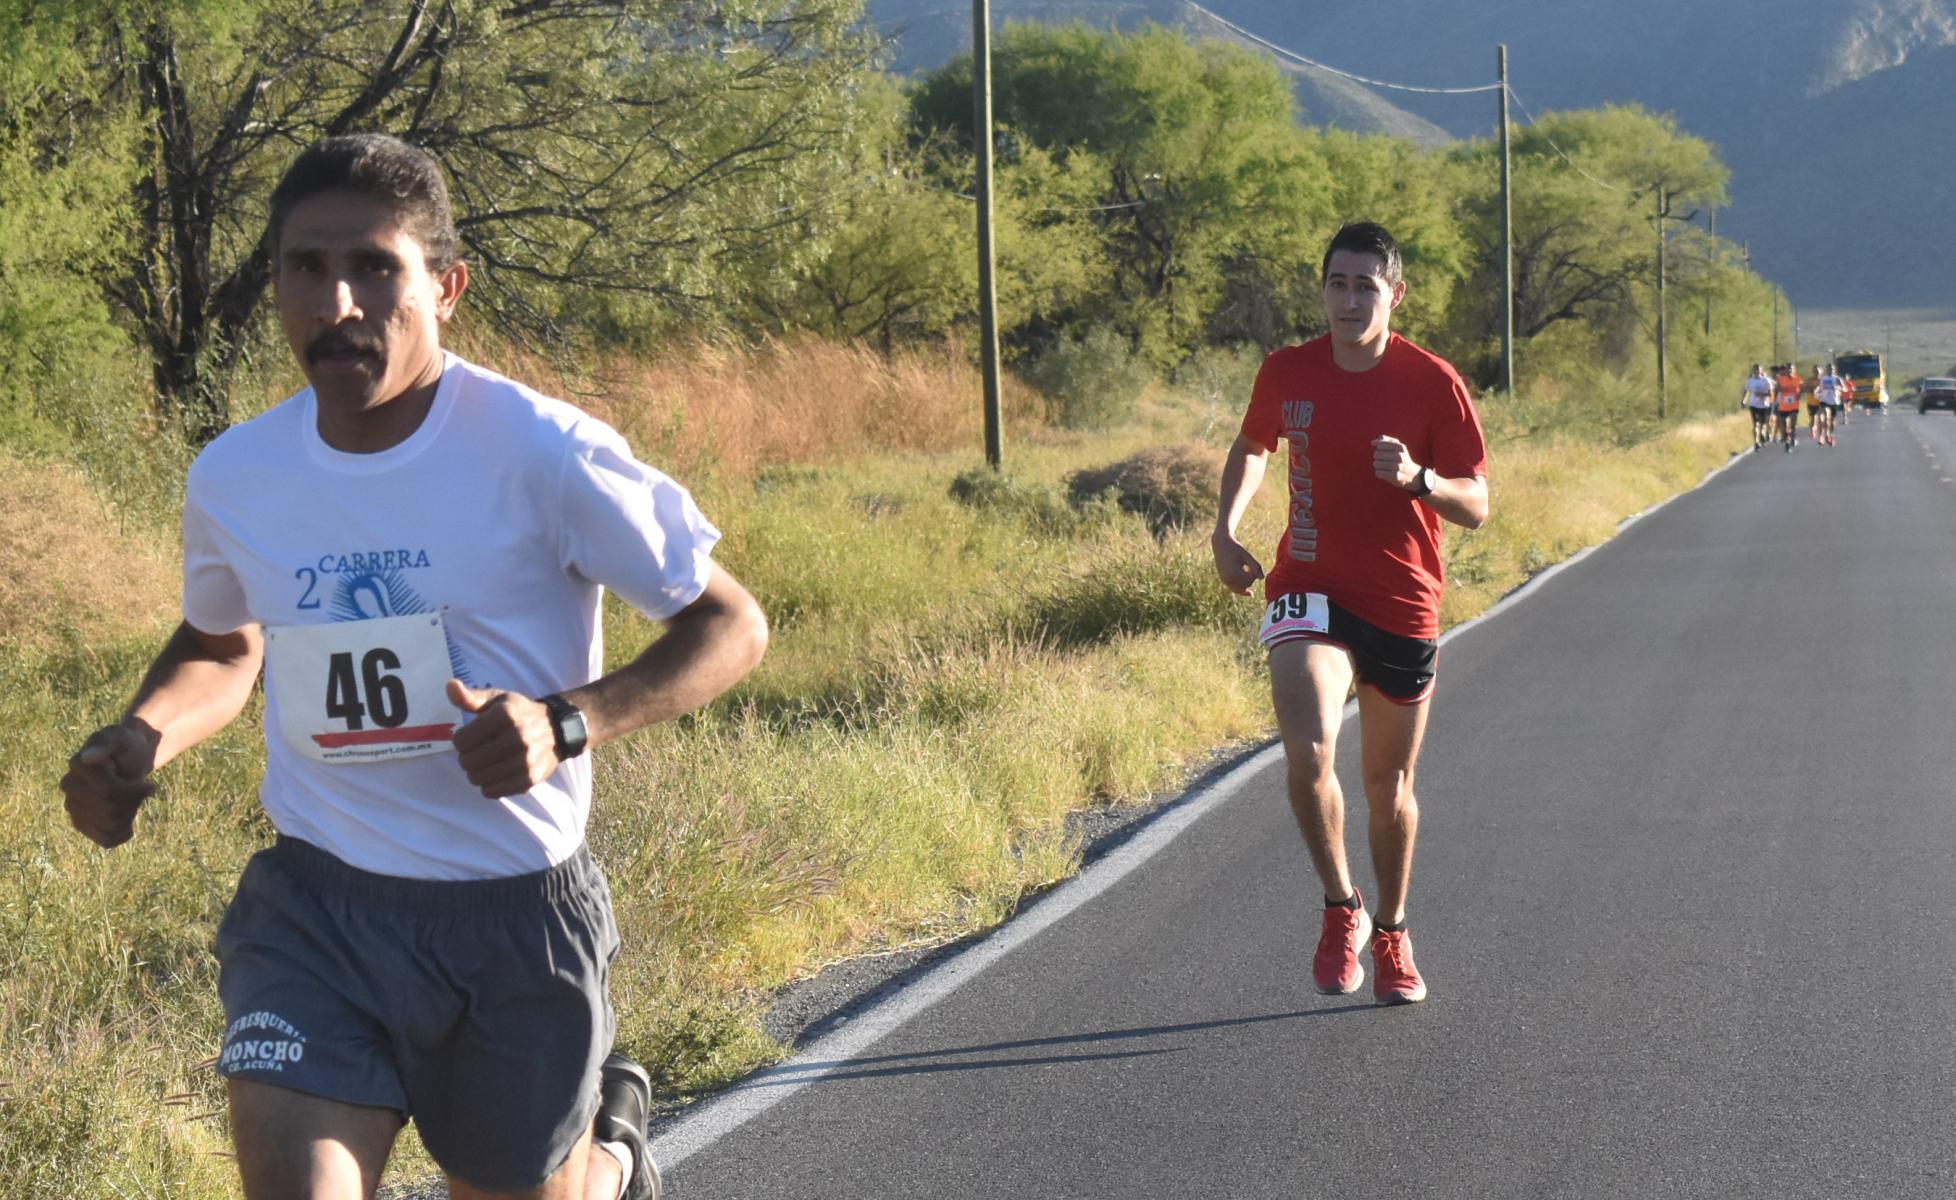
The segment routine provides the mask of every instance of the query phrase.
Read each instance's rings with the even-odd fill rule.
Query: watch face
[[[560,758],[574,757],[583,751],[588,740],[588,732],[584,716],[574,705],[559,696],[551,696],[545,700],[550,710],[557,751]]]

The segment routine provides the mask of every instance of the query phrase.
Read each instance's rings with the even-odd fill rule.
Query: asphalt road
[[[1145,864],[869,1048],[678,1163],[667,1181],[675,1200],[876,1197],[1945,1197],[1956,1195],[1956,786],[1956,416],[1857,417],[1834,448],[1753,454],[1446,646],[1419,787],[1424,817],[1413,891],[1414,945],[1433,997],[1410,1009],[1317,995],[1308,982],[1318,898],[1272,762]],[[1341,749],[1347,792],[1362,813],[1352,737]],[[1353,814],[1353,864],[1368,878],[1362,814]]]

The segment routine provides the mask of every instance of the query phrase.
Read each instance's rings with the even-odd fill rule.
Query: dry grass
[[[126,636],[129,631],[164,627],[176,611],[179,577],[174,545],[147,527],[130,527],[77,470],[61,464],[23,459],[0,449],[0,612],[7,613],[9,645],[23,653],[44,653],[63,646],[83,646]]]
[[[754,345],[708,341],[679,345],[646,360],[611,354],[574,373],[534,354],[496,343],[464,341],[459,348],[505,374],[560,393],[620,429],[647,460],[694,486],[708,480],[746,479],[783,464],[830,464],[871,452],[934,452],[982,444],[982,390],[979,372],[958,343],[906,349],[887,359],[873,350],[803,335]],[[1002,380],[1004,415],[1016,424],[1040,412],[1039,399],[1009,375]]]

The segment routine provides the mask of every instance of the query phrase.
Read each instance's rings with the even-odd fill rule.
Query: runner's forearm
[[[1265,473],[1268,452],[1239,434],[1228,453],[1222,475],[1216,531],[1234,539],[1239,524]]]
[[[262,637],[254,625],[228,635],[205,635],[187,624],[180,624],[147,672],[123,720],[143,722],[157,737],[154,766],[159,768],[194,745],[218,732],[241,712],[251,695],[262,661]]]
[[[1445,520],[1468,529],[1479,528],[1488,517],[1489,505],[1486,479],[1476,476],[1458,478],[1439,478],[1433,491],[1421,498],[1421,502],[1431,507]]]
[[[563,695],[583,712],[591,747],[702,707],[726,691],[758,663],[769,639],[766,619],[758,604],[733,578],[716,567],[706,594],[668,622],[668,630],[627,666]]]

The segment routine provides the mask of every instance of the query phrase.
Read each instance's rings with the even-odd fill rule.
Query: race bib
[[[1259,641],[1267,647],[1298,637],[1328,633],[1329,608],[1327,596],[1319,593],[1294,593],[1279,598],[1268,605],[1259,634]]]
[[[281,732],[288,743],[310,759],[333,764],[371,762],[426,755],[453,749],[450,739],[462,714],[447,698],[446,685],[453,674],[442,616],[427,613],[366,620],[268,628],[265,632],[267,686],[277,698]]]

